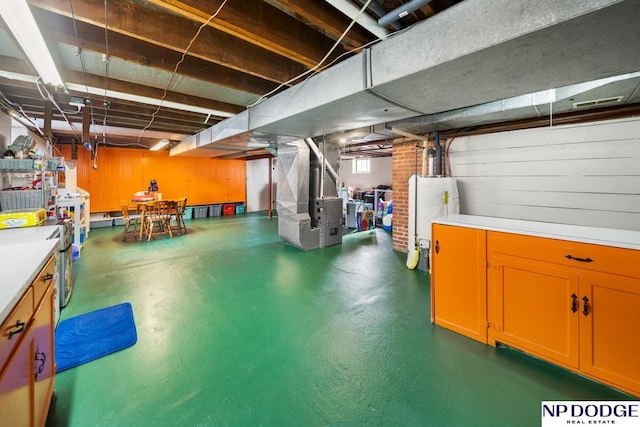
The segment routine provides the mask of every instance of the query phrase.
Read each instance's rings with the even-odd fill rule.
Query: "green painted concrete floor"
[[[134,346],[57,375],[48,426],[539,426],[541,400],[613,400],[630,398],[604,386],[505,349],[493,349],[430,323],[428,274],[405,268],[406,254],[392,251],[390,234],[380,228],[346,236],[341,245],[305,252],[284,243],[277,234],[277,219],[258,214],[188,220],[188,234],[172,239],[161,237],[152,242],[121,241],[122,227],[93,229],[78,262],[74,263],[76,286],[69,305],[62,311],[62,319],[123,302],[132,303],[139,341]]]

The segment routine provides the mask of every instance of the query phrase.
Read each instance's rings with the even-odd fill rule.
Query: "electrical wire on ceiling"
[[[312,76],[320,71],[320,69],[324,63],[337,47],[339,46],[346,35],[357,21],[357,20],[368,7],[372,0],[368,0],[354,17],[338,39],[321,60],[313,67],[281,84],[277,87],[269,92],[263,95],[247,106],[247,108],[251,108],[257,105],[269,96],[275,93],[285,86],[287,86],[305,76],[310,75],[301,83],[304,83]],[[301,87],[301,84],[297,85]]]
[[[41,85],[41,80],[39,76],[36,80],[36,86],[42,98],[50,101],[60,113],[70,128],[74,136],[74,138],[79,139],[75,129],[72,123],[67,116],[67,114],[77,114],[80,110],[80,106],[76,112],[65,112],[48,90],[45,85]],[[79,41],[74,13],[72,7],[71,0],[69,0],[76,39],[77,44],[79,49]],[[88,92],[88,88],[86,82],[86,72],[83,60],[80,53],[81,62],[83,71],[83,75],[85,79],[85,87],[87,87],[87,94]],[[40,130],[38,126],[34,124],[34,128],[37,129],[41,136],[45,137],[44,133]],[[24,112],[20,106],[21,113],[29,120],[30,123],[34,123]],[[93,109],[92,111],[92,123],[93,121]],[[43,93],[43,88],[46,93]]]
[[[163,96],[161,98],[155,111],[152,115],[150,122],[144,127],[138,136],[138,144],[145,131],[151,127],[161,107],[163,102],[167,95],[168,89],[179,67],[183,62],[192,45],[200,34],[204,27],[206,27],[220,12],[226,4],[228,0],[224,0],[215,12],[200,26],[182,54],[181,59],[177,63],[164,88]]]
[[[44,133],[40,129],[32,118],[28,116],[21,105],[11,102],[4,94],[0,89],[0,95],[5,102],[0,101],[0,103],[4,104],[8,109],[14,111],[17,115],[17,113],[36,129],[44,138]]]
[[[105,147],[106,145],[107,127],[108,109],[110,105],[110,102],[107,97],[108,90],[109,62],[108,24],[108,0],[104,0],[104,22],[105,44],[105,52],[103,55],[103,61],[105,65],[104,80],[104,86],[103,105],[104,111],[103,118],[102,137],[102,141],[97,141],[96,142],[92,152],[93,162],[93,170],[98,168],[97,162],[99,142],[102,142]]]
[[[36,80],[36,86],[42,98],[50,101],[56,108],[60,113],[69,126],[75,138],[78,138],[77,134],[71,122],[68,118],[64,110],[62,109],[53,96],[48,90],[43,83],[41,87],[41,79],[39,76]],[[42,91],[43,88],[46,93],[46,96]]]

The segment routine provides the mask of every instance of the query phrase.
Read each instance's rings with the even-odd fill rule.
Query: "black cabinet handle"
[[[585,295],[583,298],[583,310],[582,312],[584,316],[588,316],[590,313],[590,307],[589,300]]]
[[[571,311],[574,313],[578,311],[579,307],[578,297],[574,292],[571,296],[572,300]]]
[[[35,364],[35,381],[38,381],[38,377],[43,371],[45,367],[46,361],[46,354],[38,350],[40,349],[36,346],[34,359],[36,363]]]
[[[574,260],[580,262],[584,262],[589,263],[594,261],[590,258],[581,258],[575,257],[569,254],[565,256],[565,257],[570,260]]]
[[[53,279],[53,274],[50,273],[46,274],[46,275],[42,277],[42,280],[46,282],[47,281]]]
[[[15,329],[9,332],[9,334],[8,339],[11,340],[13,336],[14,335],[18,334],[24,331],[25,327],[25,323],[18,320],[15,325]]]
[[[437,255],[439,252],[439,240],[436,240],[435,245],[435,251]]]

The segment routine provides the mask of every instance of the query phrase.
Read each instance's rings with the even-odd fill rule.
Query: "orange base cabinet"
[[[631,278],[609,274],[589,273],[580,274],[580,367],[580,371],[586,375],[636,395],[640,395],[640,278]]]
[[[52,257],[25,293],[1,326],[0,347],[0,412],[2,418],[0,424],[15,426],[44,426],[53,392],[55,370],[54,347],[53,336],[54,332],[55,276],[55,258]]]
[[[489,333],[491,343],[499,342],[519,349],[569,368],[577,368],[579,359],[578,348],[578,315],[570,310],[573,303],[573,294],[577,302],[578,288],[578,275],[573,272],[537,261],[505,256],[494,256],[490,263],[491,311],[492,327]]]
[[[33,426],[33,404],[31,398],[33,394],[33,339],[29,323],[33,313],[33,295],[30,288],[23,296],[9,316],[2,325],[2,334],[0,344],[0,363],[0,404],[1,424],[9,426]]]
[[[34,315],[33,330],[34,347],[33,351],[34,357],[34,371],[33,375],[34,381],[34,408],[35,426],[44,426],[45,424],[53,392],[55,371],[56,367],[54,357],[54,343],[53,336],[54,322],[55,286],[49,286]]]
[[[432,265],[431,284],[432,304],[431,309],[432,321],[439,325],[487,344],[486,246],[486,231],[477,229],[435,224],[432,229]]]
[[[487,232],[488,280],[488,316],[490,320],[489,343],[493,345],[500,343],[516,348],[632,394],[640,396],[640,281],[640,251],[505,233]]]

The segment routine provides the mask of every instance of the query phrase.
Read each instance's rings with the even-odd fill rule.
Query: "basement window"
[[[370,159],[368,158],[357,158],[352,161],[352,173],[355,174],[363,174],[370,173]]]

